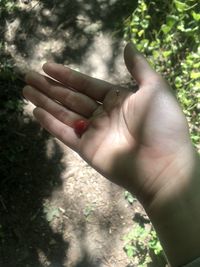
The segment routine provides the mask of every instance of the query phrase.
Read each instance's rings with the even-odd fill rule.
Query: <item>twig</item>
[[[22,133],[15,131],[14,132],[14,133],[22,137],[26,137],[26,135]]]
[[[39,214],[42,208],[40,208],[35,212],[36,213],[31,216],[30,221],[34,221]]]
[[[1,195],[0,196],[0,201],[5,211],[8,212],[8,210],[5,204]]]

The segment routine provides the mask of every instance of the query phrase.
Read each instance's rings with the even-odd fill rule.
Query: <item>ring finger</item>
[[[74,121],[81,119],[85,118],[84,117],[74,112],[67,109],[58,103],[57,103],[36,89],[30,86],[25,86],[23,90],[23,93],[26,99],[30,100],[35,106],[40,107],[45,110],[56,118],[60,121],[67,125],[71,127],[73,127]]]

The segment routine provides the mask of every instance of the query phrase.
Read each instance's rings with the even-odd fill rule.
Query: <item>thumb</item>
[[[130,73],[139,85],[147,83],[153,78],[158,75],[152,68],[146,59],[136,48],[132,43],[128,43],[125,48],[124,51],[124,58],[126,66]]]

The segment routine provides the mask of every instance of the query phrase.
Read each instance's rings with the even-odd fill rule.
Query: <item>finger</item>
[[[127,67],[129,71],[138,84],[140,85],[148,83],[155,77],[155,79],[158,75],[152,68],[149,64],[147,60],[145,58],[136,48],[133,44],[130,43],[126,45],[124,52],[124,59]]]
[[[26,82],[39,90],[45,94],[50,98],[54,99],[58,101],[69,109],[70,109],[84,116],[89,117],[91,116],[98,106],[97,102],[93,100],[89,97],[81,93],[73,91],[69,89],[68,89],[61,84],[52,80],[49,78],[39,74],[35,72],[31,72],[26,75]]]
[[[52,63],[45,63],[43,66],[43,70],[49,75],[58,81],[67,86],[69,86],[75,89],[80,92],[89,96],[98,101],[103,101],[103,100],[110,89],[113,88],[113,85],[107,82],[94,78],[88,76],[77,71],[71,69],[60,64]]]
[[[34,111],[33,113],[35,117],[39,122],[43,128],[44,128],[50,133],[64,143],[71,148],[76,151],[78,150],[79,142],[79,140],[74,131],[73,128],[70,127],[66,125],[58,120],[53,116],[49,113],[43,109],[38,107],[39,108],[34,109]]]
[[[30,100],[35,106],[40,107],[45,110],[56,118],[60,121],[67,125],[71,127],[73,127],[74,121],[82,119],[86,119],[85,118],[67,109],[58,103],[49,98],[45,95],[34,88],[30,86],[25,86],[23,90],[23,93],[26,99]]]

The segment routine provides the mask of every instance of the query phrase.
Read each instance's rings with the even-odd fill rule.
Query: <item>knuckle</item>
[[[76,98],[75,93],[71,92],[68,92],[65,97],[64,105],[65,105],[70,108],[73,108],[76,104]]]
[[[71,97],[69,92],[66,92],[63,97],[63,103],[64,105],[68,105],[71,100]]]
[[[64,140],[66,139],[67,132],[65,127],[61,127],[59,133],[60,131],[60,136],[62,140]],[[64,142],[65,141],[63,141],[63,142]]]
[[[41,94],[39,98],[39,103],[38,103],[40,106],[46,108],[44,109],[48,109],[51,105],[51,100],[49,98],[43,97]]]
[[[63,122],[67,121],[66,120],[67,115],[67,111],[61,108],[59,110],[58,108],[57,115],[58,119]]]

